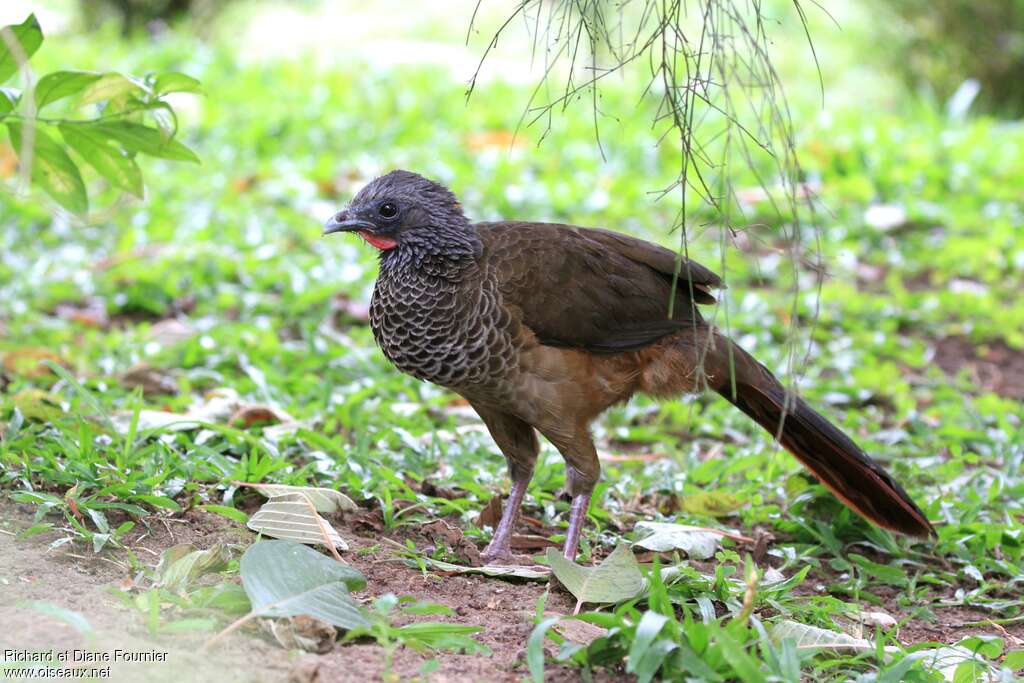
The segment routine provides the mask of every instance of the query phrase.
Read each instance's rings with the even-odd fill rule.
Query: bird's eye
[[[394,218],[398,213],[398,208],[396,204],[389,202],[384,202],[379,206],[378,211],[380,216],[387,219]]]

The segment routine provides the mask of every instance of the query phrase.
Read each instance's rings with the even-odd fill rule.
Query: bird
[[[773,373],[701,316],[698,306],[716,303],[715,291],[724,285],[720,277],[704,266],[659,245],[609,230],[527,221],[470,222],[455,194],[441,183],[400,168],[372,180],[324,224],[323,234],[356,233],[379,252],[379,269],[370,304],[370,324],[377,346],[398,370],[461,395],[480,417],[507,462],[511,486],[506,505],[481,558],[489,564],[514,563],[510,542],[539,451],[538,433],[554,445],[566,462],[566,489],[571,499],[563,555],[573,561],[601,467],[589,427],[608,408],[639,394],[665,399],[712,389],[770,433],[848,507],[882,528],[919,538],[934,535],[932,524],[899,483],[842,431],[782,385]]]

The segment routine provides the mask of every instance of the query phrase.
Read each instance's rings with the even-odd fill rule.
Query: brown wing
[[[581,347],[600,354],[636,350],[701,319],[695,303],[714,303],[710,290],[721,286],[720,277],[696,262],[683,260],[676,283],[674,306],[669,314],[677,256],[674,252],[648,242],[605,230],[544,223],[498,222],[475,225],[485,246],[484,260],[495,272],[506,303],[521,308],[524,322],[545,345]]]

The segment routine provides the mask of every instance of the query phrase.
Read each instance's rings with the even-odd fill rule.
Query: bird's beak
[[[323,232],[323,236],[339,232],[367,230],[372,232],[375,228],[373,224],[367,221],[355,218],[350,218],[346,211],[342,211],[329,219],[325,224]]]

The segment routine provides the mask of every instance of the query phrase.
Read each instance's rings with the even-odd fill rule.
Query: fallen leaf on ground
[[[145,364],[139,364],[123,373],[120,378],[120,383],[127,388],[141,388],[144,396],[148,397],[160,395],[174,395],[178,393],[178,383],[171,371],[152,367]]]
[[[147,335],[148,339],[165,347],[171,346],[194,337],[199,332],[190,325],[175,318],[169,318],[155,323],[151,326]]]
[[[443,573],[458,574],[478,574],[498,578],[508,578],[512,577],[533,580],[549,580],[551,572],[547,567],[536,565],[531,566],[515,565],[506,565],[462,566],[425,557],[419,558],[433,569]],[[418,567],[417,560],[407,559],[403,561],[409,566],[414,568]]]
[[[37,378],[55,374],[52,369],[47,365],[47,361],[68,367],[67,363],[57,354],[49,350],[40,348],[23,348],[6,352],[3,357],[3,368],[7,373],[28,378]]]
[[[265,423],[275,424],[295,422],[294,418],[283,410],[267,405],[258,405],[244,405],[238,408],[228,420],[228,425],[236,427],[247,428],[256,424]]]
[[[106,328],[110,323],[105,300],[99,297],[90,297],[83,302],[73,303],[61,303],[56,306],[54,312],[57,317],[91,327],[98,328]]]
[[[645,588],[646,582],[632,552],[627,545],[621,544],[597,566],[585,567],[566,559],[556,548],[548,548],[546,555],[553,574],[577,600],[575,614],[584,603],[611,604],[635,597],[641,594]]]
[[[634,542],[634,546],[658,552],[683,551],[692,559],[707,559],[713,556],[723,536],[746,541],[753,545],[753,540],[713,529],[676,524],[644,521],[636,523],[635,530],[638,537]]]
[[[471,566],[481,565],[480,551],[473,542],[466,538],[461,528],[455,526],[441,519],[437,519],[420,525],[420,532],[432,540],[436,544],[440,541],[455,554],[459,561]]]
[[[27,388],[18,392],[12,399],[14,404],[26,419],[47,422],[55,422],[62,418],[64,413],[60,399],[56,396],[38,388]]]
[[[261,620],[260,625],[269,632],[282,647],[288,650],[297,650],[320,654],[325,654],[333,649],[337,638],[337,629],[326,621],[306,615],[299,615],[284,619],[277,619]]]

